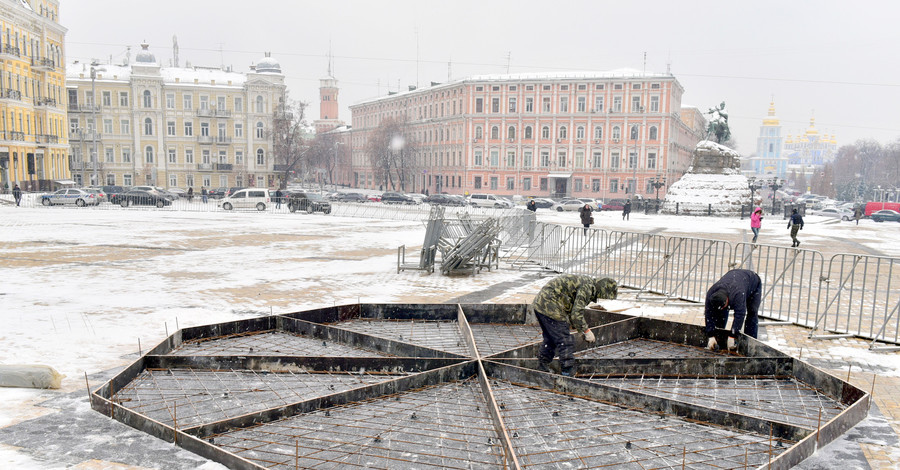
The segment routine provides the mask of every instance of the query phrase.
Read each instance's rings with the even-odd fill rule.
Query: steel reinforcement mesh
[[[367,349],[280,331],[269,331],[230,335],[219,337],[187,341],[169,354],[179,356],[256,356],[277,355],[312,356],[345,357],[387,357],[391,355],[371,349]]]
[[[577,353],[575,357],[587,359],[616,358],[656,358],[660,359],[671,358],[709,358],[727,356],[726,352],[705,350],[705,348],[653,340],[642,338],[638,338],[589,349]]]

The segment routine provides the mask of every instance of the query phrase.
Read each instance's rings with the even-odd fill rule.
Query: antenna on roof
[[[643,73],[646,74],[646,65],[647,53],[645,50],[643,53]]]
[[[416,26],[414,30],[416,39],[416,86],[418,89],[419,83],[419,40],[418,27]]]
[[[177,41],[177,36],[173,34],[173,59],[174,67],[178,68],[179,66],[179,47]]]
[[[329,78],[334,78],[332,67],[332,62],[333,58],[332,51],[332,44],[330,39],[329,43],[328,62],[328,67],[327,74]]]
[[[506,72],[508,74],[509,74],[510,66],[511,55],[511,51],[508,51],[507,57]]]

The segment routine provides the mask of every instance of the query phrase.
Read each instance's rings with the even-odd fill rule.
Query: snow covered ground
[[[0,348],[0,364],[48,364],[66,376],[62,390],[0,389],[0,428],[59,412],[36,404],[77,392],[86,395],[86,374],[92,387],[137,357],[139,345],[145,352],[177,328],[345,303],[366,302],[443,302],[505,282],[516,281],[520,287],[491,299],[500,302],[520,302],[537,292],[547,279],[523,280],[523,272],[502,269],[473,276],[444,276],[413,271],[396,272],[397,246],[421,246],[425,226],[420,222],[377,220],[306,214],[239,212],[231,213],[43,207],[28,208],[0,205]],[[858,225],[808,215],[801,237],[805,247],[826,251],[844,247],[859,247],[854,252],[900,257],[900,224],[863,221]],[[597,227],[613,230],[652,231],[669,235],[685,234],[736,241],[749,241],[749,220],[634,214],[624,222],[620,212],[596,212]],[[80,461],[77,456],[40,458],[33,449],[22,452],[0,444],[0,468],[64,468]],[[763,221],[761,243],[790,244],[785,222],[770,216]],[[540,221],[579,226],[578,214],[538,210]],[[89,437],[98,448],[119,438],[115,433],[99,432]],[[69,412],[91,414],[85,396],[82,404],[73,404]],[[215,464],[199,462],[177,468],[220,468]],[[896,356],[885,361],[900,370]]]

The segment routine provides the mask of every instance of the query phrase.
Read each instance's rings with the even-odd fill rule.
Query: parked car
[[[533,198],[534,201],[537,208],[551,208],[556,202],[551,199],[545,198]]]
[[[589,204],[593,210],[600,210],[603,204],[602,201],[596,199],[590,198],[575,198],[586,204]]]
[[[245,188],[241,187],[231,187],[226,190],[225,195],[226,197],[234,194],[238,191]]]
[[[108,201],[113,204],[118,204],[118,197],[127,191],[123,186],[113,185],[106,185],[98,188],[104,193],[105,193]]]
[[[381,195],[379,194],[370,194],[372,195],[367,195],[367,200],[371,202],[381,202]]]
[[[208,197],[214,199],[219,199],[223,198],[228,190],[228,187],[220,187],[208,190]]]
[[[108,199],[106,195],[102,190],[98,189],[90,188],[88,188],[84,190],[87,191],[95,195],[95,198],[97,198],[97,206],[101,203],[108,202]]]
[[[408,193],[405,195],[413,199],[416,204],[421,204],[423,203],[426,196],[424,194],[418,193]]]
[[[428,196],[424,199],[424,203],[435,205],[452,206],[465,206],[465,200],[459,197],[454,195],[444,194],[433,194]]]
[[[265,211],[267,206],[272,202],[269,190],[264,188],[248,188],[246,189],[240,189],[225,197],[219,201],[218,206],[225,210],[254,208],[260,211]]]
[[[180,188],[169,188],[165,191],[176,196],[176,198],[187,198],[187,191]]]
[[[98,205],[101,201],[96,190],[92,190],[72,188],[65,188],[52,193],[41,196],[41,203],[46,206],[56,205],[71,204],[81,207],[88,205]]]
[[[316,193],[299,191],[291,193],[287,203],[290,212],[303,211],[309,213],[318,212],[322,212],[330,215],[332,208],[331,204],[322,196]]]
[[[829,207],[820,210],[816,210],[810,211],[810,214],[813,215],[840,219],[844,221],[848,221],[854,218],[854,214],[852,210],[841,209],[834,207]]]
[[[560,212],[567,211],[577,211],[581,209],[586,203],[578,199],[564,199],[559,202],[552,205],[550,209]]]
[[[381,197],[381,202],[385,204],[416,204],[415,200],[405,194],[396,192],[384,192]]]
[[[172,204],[172,201],[155,191],[137,190],[132,190],[120,195],[117,202],[123,207],[128,207],[134,205],[154,206],[161,208]]]
[[[369,201],[363,194],[359,193],[352,193],[338,193],[334,200],[340,202],[352,202],[363,203]]]
[[[514,206],[512,202],[502,198],[493,194],[484,194],[476,193],[469,196],[467,203],[470,205],[476,207],[503,208],[513,208]]]
[[[611,199],[606,203],[602,205],[601,210],[606,211],[613,211],[618,210],[620,211],[624,209],[625,199]]]
[[[900,222],[900,212],[888,209],[884,209],[878,211],[874,213],[869,217],[876,222],[883,222],[887,221]]]

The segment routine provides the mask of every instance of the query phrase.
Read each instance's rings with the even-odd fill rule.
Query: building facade
[[[764,178],[778,177],[783,179],[787,176],[788,159],[784,154],[784,148],[785,140],[782,134],[782,127],[779,120],[776,116],[774,102],[770,102],[767,117],[763,121],[757,141],[757,147],[755,155],[749,159],[749,168],[746,168],[749,175]]]
[[[70,162],[73,179],[80,184],[141,185],[186,188],[242,186],[273,187],[278,184],[273,151],[273,122],[285,96],[284,77],[278,62],[267,55],[245,74],[219,68],[160,66],[147,44],[142,44],[142,50],[137,54],[133,63],[115,64],[72,64],[67,71],[68,129],[71,155]]]
[[[837,150],[837,145],[836,136],[827,134],[820,134],[815,125],[815,118],[810,118],[810,125],[804,133],[793,136],[788,134],[784,145],[790,165],[795,168],[802,168],[821,167],[825,164],[833,160]]]
[[[55,0],[33,0],[29,2],[21,1],[0,1],[0,99],[0,188],[8,190],[17,183],[24,191],[52,189],[53,181],[70,179],[67,162],[68,146],[66,133],[65,84],[65,56],[64,41],[66,29],[59,24],[59,2]]]
[[[656,193],[650,179],[677,180],[690,166],[691,152],[705,131],[705,120],[699,112],[682,114],[682,85],[671,75],[622,70],[610,72],[476,76],[444,84],[433,83],[430,87],[396,93],[351,106],[352,121],[350,186],[388,190],[383,177],[373,170],[366,143],[386,118],[403,123],[405,142],[415,147],[415,163],[408,168],[410,185],[405,191],[464,194],[478,192],[530,196],[615,198]]]

